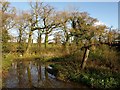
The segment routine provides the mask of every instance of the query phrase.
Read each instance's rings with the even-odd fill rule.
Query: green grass
[[[120,88],[120,74],[119,72],[115,72],[108,70],[110,69],[96,68],[86,68],[86,69],[82,71],[78,71],[78,72],[74,69],[72,68],[72,64],[70,67],[69,65],[65,67],[64,65],[56,64],[52,65],[51,66],[56,70],[58,70],[57,77],[58,79],[62,80],[71,81],[75,82],[82,83],[89,86],[89,87],[100,88]]]
[[[100,88],[120,88],[120,78],[119,65],[120,65],[118,52],[117,52],[113,49],[111,49],[107,47],[100,47],[102,48],[98,48],[95,52],[91,52],[88,60],[86,66],[87,67],[83,70],[80,69],[81,63],[81,57],[83,54],[82,52],[78,52],[72,55],[68,55],[68,57],[61,57],[53,58],[52,61],[62,62],[60,63],[59,63],[51,65],[55,70],[58,70],[58,75],[57,73],[58,79],[75,82],[82,83],[89,86],[89,87]]]
[[[33,44],[31,47],[29,54],[26,56],[24,56],[20,57],[19,54],[16,53],[16,55],[10,54],[6,54],[2,61],[3,61],[3,65],[2,66],[4,71],[7,71],[9,68],[13,60],[13,59],[20,60],[36,60],[44,62],[59,62],[55,64],[50,65],[54,68],[55,75],[60,79],[63,80],[71,81],[75,82],[82,83],[91,87],[100,88],[111,88],[120,87],[120,81],[119,64],[120,66],[119,52],[118,52],[114,49],[112,49],[106,46],[101,46],[93,51],[91,50],[86,66],[85,70],[80,71],[82,70],[80,68],[83,55],[84,51],[83,50],[79,50],[73,53],[73,51],[75,51],[73,46],[72,48],[70,47],[68,48],[72,53],[66,53],[68,52],[63,49],[65,48],[56,45],[52,45],[50,44],[45,50],[43,43],[40,49],[39,50],[36,44]],[[38,53],[35,53],[36,52]]]
[[[8,55],[4,55],[2,59],[2,69],[6,71],[7,70],[8,70],[14,58],[14,55],[12,54],[6,54]]]
[[[99,88],[116,88],[120,87],[120,73],[117,73],[113,72],[115,73],[105,70],[106,71],[96,69],[92,70],[94,71],[90,70],[80,72],[80,74],[76,75],[71,75],[70,80],[77,82],[83,83],[92,87]]]

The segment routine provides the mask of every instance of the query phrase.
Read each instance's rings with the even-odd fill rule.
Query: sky
[[[113,28],[118,28],[118,3],[116,2],[44,2],[49,4],[56,8],[56,10],[63,10],[67,9],[72,6],[73,7],[74,7],[78,8],[80,12],[87,12],[89,13],[91,17],[96,18],[102,23],[103,23],[110,27],[113,26]],[[28,2],[11,2],[11,6],[13,6],[17,8],[17,9],[26,10],[30,8]]]
[[[68,11],[69,7],[73,7],[78,8],[79,11],[82,12],[87,12],[89,13],[91,17],[96,18],[100,21],[98,24],[102,24],[100,23],[107,25],[109,27],[113,26],[113,28],[118,28],[118,2],[45,2],[43,3],[47,3],[54,7],[55,7],[56,10],[65,10],[67,9]],[[11,2],[11,6],[13,6],[17,8],[19,11],[19,9],[22,10],[28,10],[30,9],[29,2]],[[15,31],[14,33],[13,30],[11,34],[15,36],[17,35]],[[42,36],[43,38],[42,42],[44,42],[44,35]],[[53,37],[51,36],[49,38],[51,41]],[[36,43],[36,40],[33,41]],[[34,39],[36,36],[34,37],[33,35]]]
[[[39,0],[37,1],[48,2],[119,2],[119,0]],[[14,2],[23,2],[34,1],[35,2],[37,0],[9,0],[7,1]]]

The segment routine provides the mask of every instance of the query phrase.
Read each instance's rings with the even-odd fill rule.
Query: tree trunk
[[[39,34],[38,39],[38,47],[41,48],[41,41],[42,39],[41,34]]]
[[[23,30],[19,29],[19,38],[17,42],[18,44],[17,52],[21,53],[22,55],[22,31]]]
[[[67,45],[67,42],[64,42],[63,44],[63,48],[66,49]]]
[[[68,34],[66,37],[66,40],[63,45],[64,47],[62,48],[66,49],[68,44],[69,38]]]
[[[25,53],[26,54],[30,53],[29,52],[30,47],[31,43],[32,37],[33,32],[31,31],[30,31],[28,40],[27,47]]]
[[[48,34],[46,32],[45,37],[45,49],[47,47],[48,43]]]
[[[81,65],[81,68],[84,69],[89,55],[90,50],[88,49],[90,48],[85,48],[85,50],[83,58]]]

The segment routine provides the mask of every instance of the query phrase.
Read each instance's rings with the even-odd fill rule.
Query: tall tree
[[[28,15],[29,19],[28,18],[29,26],[28,27],[29,31],[28,36],[28,40],[26,50],[24,54],[27,55],[25,54],[29,54],[30,50],[29,52],[32,41],[32,39],[33,31],[35,29],[33,29],[35,25],[34,26],[34,22],[31,16],[32,15]]]
[[[45,42],[44,40],[45,47],[46,49],[48,42],[48,36],[50,32],[51,32],[54,27],[55,29],[55,22],[51,19],[53,19],[54,8],[48,5],[46,5],[42,8],[42,12],[41,17],[43,21],[43,27],[45,27],[44,31],[45,37]],[[52,29],[52,27],[53,27],[53,28]]]
[[[94,38],[95,39],[97,40],[98,38],[95,37],[97,36],[101,36],[103,33],[105,29],[104,25],[103,27],[98,26],[100,27],[96,27],[95,24],[96,21],[97,23],[97,19],[90,17],[88,13],[84,12],[80,13],[78,11],[77,15],[76,15],[72,17],[71,17],[73,32],[72,30],[72,34],[75,38],[73,39],[77,40],[78,43],[78,40],[84,40],[84,45],[83,47],[85,50],[83,57],[82,64],[81,63],[81,67],[83,70],[85,66],[89,55],[90,50],[90,46],[91,47],[99,44],[96,43],[93,43]]]
[[[28,20],[27,20],[29,24],[28,27],[29,28],[29,34],[28,34],[28,43],[27,43],[27,47],[26,48],[25,54],[28,54],[30,49],[31,43],[32,42],[32,35],[33,35],[33,31],[35,31],[35,30],[41,30],[41,29],[44,29],[45,27],[42,27],[38,25],[41,23],[39,19],[41,19],[41,18],[38,18],[38,13],[40,14],[42,14],[40,13],[40,9],[39,8],[42,8],[40,7],[42,4],[40,3],[40,5],[38,6],[38,2],[35,3],[30,2],[30,7],[31,7],[30,13],[28,13]],[[37,12],[39,12],[37,13]],[[35,5],[34,5],[35,4]],[[40,22],[40,23],[39,23]],[[41,38],[41,37],[40,38]]]
[[[41,2],[37,2],[37,1],[33,3],[31,1],[30,5],[33,13],[32,14],[35,21],[36,22],[35,26],[37,27],[41,27],[41,22],[42,24],[41,18],[42,17],[40,17],[42,13],[43,3]],[[37,37],[38,48],[41,48],[41,41],[42,39],[43,29],[37,28],[39,29],[35,29],[38,30],[38,39]]]
[[[65,11],[61,12],[60,13],[60,20],[61,24],[60,28],[63,32],[63,37],[64,39],[62,41],[65,49],[68,44],[68,42],[71,36],[70,33],[71,35],[70,30],[71,30],[68,26],[70,23],[70,17],[69,12]]]
[[[16,28],[18,31],[18,48],[17,52],[20,52],[22,55],[25,50],[24,47],[25,47],[24,43],[26,43],[26,39],[24,38],[28,38],[24,36],[28,33],[26,33],[26,29],[28,28],[29,23],[27,21],[29,17],[28,14],[22,11],[21,13],[20,11],[20,14],[16,16],[15,23],[16,21]]]
[[[10,31],[8,30],[11,30],[15,25],[14,18],[16,14],[16,12],[14,11],[16,11],[14,7],[10,7],[10,3],[5,1],[6,2],[0,2],[1,6],[0,4],[1,8],[0,7],[1,10],[0,11],[1,17],[2,15],[1,22],[2,36],[2,42],[3,46],[2,44],[3,51],[6,51],[7,50],[7,46],[9,39],[10,41],[10,36],[8,32]]]

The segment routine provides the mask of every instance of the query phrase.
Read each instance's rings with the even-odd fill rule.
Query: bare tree
[[[28,14],[22,11],[21,13],[20,11],[20,14],[16,16],[15,23],[16,21],[16,28],[18,31],[18,45],[19,43],[18,50],[17,51],[23,54],[24,50],[24,46],[25,48],[24,43],[26,43],[26,39],[24,38],[28,38],[24,36],[28,33],[26,31],[28,27],[29,23],[27,21],[29,17]]]
[[[65,46],[65,49],[68,44],[69,38],[70,40],[71,34],[70,36],[71,32],[70,33],[71,30],[72,29],[67,26],[70,24],[70,17],[69,12],[65,11],[61,12],[61,16],[60,14],[61,18],[60,16],[61,21],[61,25],[60,29],[62,29],[64,36],[63,34],[64,37],[63,42],[64,48]]]
[[[3,50],[6,51],[3,49],[7,49],[7,46],[6,45],[8,44],[8,40],[10,40],[9,30],[11,30],[15,25],[14,18],[16,15],[16,11],[14,7],[10,7],[10,3],[5,1],[6,2],[0,2],[1,6],[0,4],[1,8],[0,13],[2,17],[1,20],[1,26],[2,32],[2,36]]]

